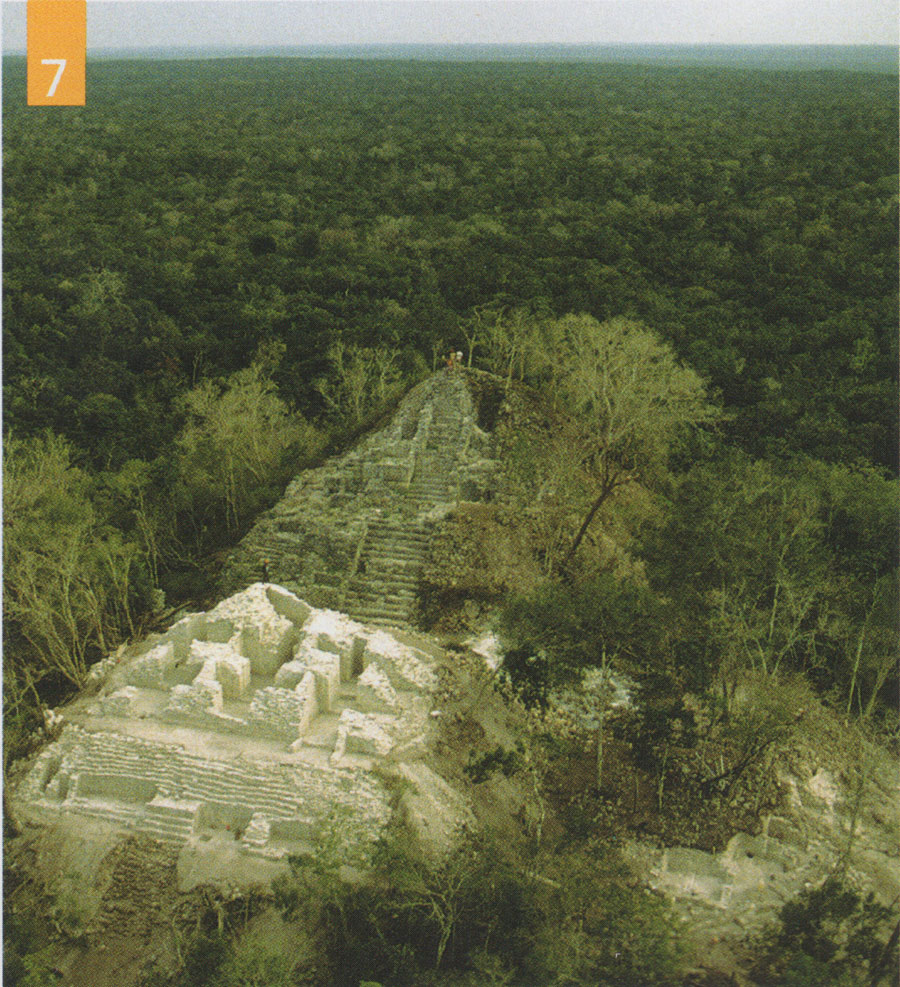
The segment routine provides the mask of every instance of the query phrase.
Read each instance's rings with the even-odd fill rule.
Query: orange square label
[[[27,104],[31,106],[59,105],[64,106],[85,105],[86,21],[86,0],[27,0]]]

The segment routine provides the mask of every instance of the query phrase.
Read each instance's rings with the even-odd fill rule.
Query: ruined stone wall
[[[83,699],[66,710],[68,722],[59,738],[41,753],[13,796],[22,818],[42,822],[63,814],[98,820],[161,839],[185,842],[222,838],[244,853],[273,857],[312,850],[324,826],[339,825],[350,860],[363,855],[391,816],[384,774],[425,757],[436,676],[431,656],[385,631],[360,624],[340,613],[312,608],[281,586],[257,583],[205,613],[187,615],[129,660],[115,666],[97,697]]]

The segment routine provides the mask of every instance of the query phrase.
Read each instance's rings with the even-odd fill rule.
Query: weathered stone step
[[[412,528],[405,529],[401,526],[395,526],[387,527],[371,528],[367,535],[367,539],[374,540],[396,539],[408,542],[416,542],[424,544],[428,541],[428,534],[421,530],[417,530]]]
[[[407,581],[414,585],[418,583],[419,575],[423,567],[422,560],[416,559],[399,559],[392,557],[376,558],[369,558],[365,560],[365,571],[355,574],[349,585],[368,584],[380,580],[396,580]]]
[[[192,823],[186,823],[147,816],[149,817],[138,817],[136,827],[140,831],[159,839],[166,839],[184,841],[190,837],[193,831]]]
[[[402,611],[389,610],[381,608],[361,607],[351,613],[354,619],[362,623],[380,623],[397,626],[409,620],[410,613],[408,610]]]
[[[374,591],[370,592],[359,592],[346,596],[345,605],[355,604],[364,605],[383,606],[405,611],[415,599],[415,594],[406,595],[396,594],[383,594]]]
[[[374,540],[387,539],[398,539],[409,542],[427,543],[429,537],[426,532],[393,524],[389,525],[370,526],[366,539]]]
[[[345,601],[347,605],[353,605],[365,608],[387,609],[398,612],[406,612],[411,604],[415,602],[415,597],[402,597],[394,595],[380,595],[376,593],[368,593],[366,594],[356,594],[348,595]]]
[[[415,551],[425,553],[428,549],[428,542],[417,540],[406,540],[396,536],[389,536],[391,537],[375,538],[365,544],[368,548],[382,551],[396,548],[409,551]]]
[[[206,795],[205,786],[212,785],[211,791],[265,793],[264,797],[292,812],[297,802],[297,793],[294,787],[280,780],[277,774],[249,766],[225,765],[171,750],[167,747],[143,743],[131,737],[99,732],[86,735],[78,765],[78,775],[95,775],[102,778],[141,776],[157,787],[162,794],[176,789],[184,792],[180,800],[189,801],[198,797],[194,793]]]
[[[365,572],[361,574],[368,579],[377,578],[378,573],[399,572],[418,573],[426,562],[427,554],[422,553],[401,552],[379,552],[365,555]]]
[[[389,555],[395,552],[417,555],[424,558],[428,551],[428,544],[420,542],[405,542],[398,539],[387,539],[374,541],[368,544],[364,550],[366,554],[381,555]]]
[[[387,578],[373,579],[371,581],[355,580],[348,585],[348,592],[357,593],[377,591],[388,592],[396,592],[402,595],[416,595],[419,581],[417,577],[406,580],[402,580]]]
[[[386,565],[378,569],[368,568],[365,577],[359,575],[350,580],[349,585],[350,589],[375,584],[385,587],[397,587],[415,589],[419,583],[419,571],[402,570]]]
[[[379,555],[389,555],[395,552],[400,553],[412,554],[423,558],[427,556],[428,551],[428,547],[427,543],[415,542],[403,542],[399,540],[385,540],[371,543],[366,550],[366,554]]]

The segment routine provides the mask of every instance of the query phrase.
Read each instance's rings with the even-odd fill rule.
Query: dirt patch
[[[527,714],[498,688],[496,676],[487,666],[482,656],[467,650],[459,650],[455,662],[444,665],[440,671],[440,684],[435,697],[439,714],[430,765],[469,801],[479,826],[513,851],[560,834],[539,789],[543,766],[540,751],[530,745]]]

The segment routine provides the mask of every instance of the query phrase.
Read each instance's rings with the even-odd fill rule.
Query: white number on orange
[[[47,94],[47,98],[52,98],[55,93],[62,75],[67,63],[67,59],[41,59],[41,65],[57,65],[59,66],[49,90]]]

